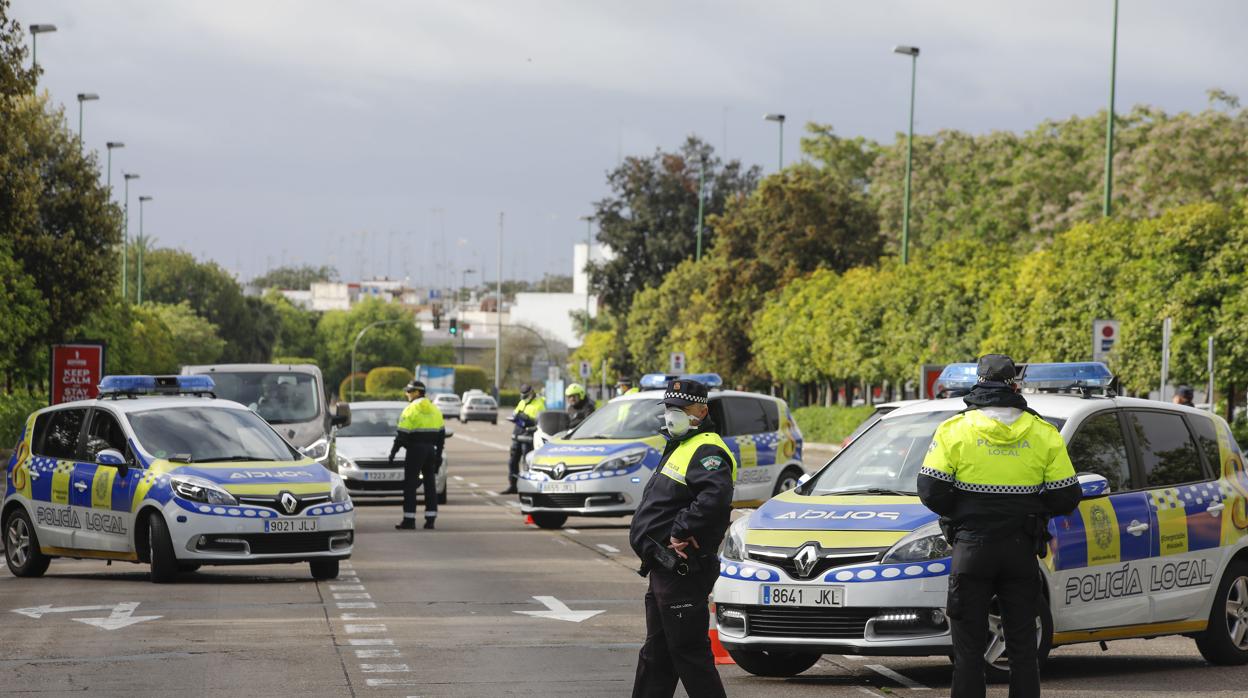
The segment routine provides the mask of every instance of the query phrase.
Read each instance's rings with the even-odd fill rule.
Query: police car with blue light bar
[[[210,376],[110,376],[101,381],[99,398],[57,405],[30,414],[6,471],[5,494],[0,515],[7,564],[15,576],[41,576],[55,557],[87,558],[149,563],[153,582],[165,582],[204,565],[308,562],[314,579],[336,578],[340,560],[350,557],[354,536],[354,509],[341,478],[296,450],[255,413],[236,402],[216,399]]]
[[[709,415],[739,464],[733,503],[739,506],[752,506],[795,486],[804,473],[802,458],[802,435],[788,406],[782,399],[756,393],[722,390],[722,379],[715,373],[694,374],[647,374],[640,380],[640,392],[619,396],[600,408],[575,429],[556,436],[531,452],[517,482],[522,513],[531,515],[536,524],[544,528],[559,528],[572,516],[615,517],[632,515],[647,481],[659,463],[667,440],[658,432],[662,416],[661,395],[668,382],[679,378],[697,380],[709,386]]]
[[[1214,664],[1248,664],[1248,477],[1244,456],[1225,421],[1210,413],[1172,404],[1115,396],[1112,373],[1101,363],[1027,364],[1020,379],[1030,407],[1061,430],[1085,495],[1075,513],[1050,520],[1048,554],[1037,562],[1047,600],[1035,622],[1041,658],[1060,645],[1180,634],[1194,638],[1202,655]],[[796,675],[813,665],[823,653],[874,655],[949,655],[951,644],[945,609],[951,551],[936,518],[916,497],[917,474],[937,425],[966,408],[961,398],[945,398],[909,404],[881,417],[809,480],[732,524],[721,551],[720,576],[713,593],[720,640],[743,670],[766,676]],[[1008,672],[1000,617],[993,611],[986,657],[994,675]],[[950,395],[970,388],[976,379],[973,363],[948,366],[938,381]]]

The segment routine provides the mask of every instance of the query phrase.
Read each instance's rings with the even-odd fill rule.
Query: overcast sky
[[[457,286],[467,266],[495,279],[498,213],[506,211],[504,276],[536,279],[546,272],[571,273],[571,245],[585,237],[583,217],[606,192],[605,173],[623,156],[676,147],[688,134],[698,134],[728,156],[776,170],[777,126],[760,118],[768,110],[788,114],[784,159],[798,159],[798,137],[806,121],[832,123],[840,134],[889,140],[906,127],[910,60],[890,52],[898,42],[920,46],[915,129],[1025,130],[1044,118],[1092,114],[1107,104],[1113,0],[978,1],[656,0],[351,0],[14,0],[11,13],[22,24],[53,22],[60,31],[40,36],[41,83],[76,126],[78,92],[97,92],[102,100],[85,104],[85,144],[102,152],[108,139],[127,143],[114,157],[114,181],[123,169],[141,174],[130,195],[149,194],[144,226],[160,245],[180,247],[249,277],[282,263],[334,264],[346,278],[382,274]],[[1172,111],[1204,109],[1206,88],[1218,87],[1248,98],[1248,2],[1123,0],[1119,25],[1118,108],[1146,102]]]

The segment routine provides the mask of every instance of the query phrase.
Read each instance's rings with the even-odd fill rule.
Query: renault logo
[[[553,478],[557,480],[562,479],[566,473],[566,465],[562,462],[556,464],[553,469],[552,474]]]
[[[799,549],[793,558],[796,570],[801,577],[808,577],[813,571],[818,559],[817,549],[815,544],[807,544]]]
[[[279,499],[281,505],[287,514],[294,514],[298,506],[298,501],[295,496],[288,492],[282,492]]]

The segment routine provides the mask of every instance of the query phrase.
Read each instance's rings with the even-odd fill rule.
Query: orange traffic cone
[[[535,525],[534,521],[531,514],[526,514],[524,520],[524,525]]]
[[[730,665],[736,663],[728,653],[720,641],[717,629],[708,629],[708,633],[714,658],[715,665]]]

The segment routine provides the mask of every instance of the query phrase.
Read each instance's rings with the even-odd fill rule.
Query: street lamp
[[[146,243],[143,231],[143,213],[144,209],[143,204],[154,199],[150,196],[141,195],[138,197],[140,212],[140,231],[138,239],[137,278],[137,294],[136,303],[141,305],[142,301],[143,285],[143,260],[145,245]]]
[[[1114,142],[1115,104],[1116,54],[1118,19],[1118,0],[1115,0],[1113,20],[1111,58],[1111,81],[1109,95],[1109,105],[1107,114],[1104,199],[1103,204],[1103,216],[1108,218],[1111,214],[1112,176],[1112,162]]]
[[[32,72],[36,72],[35,78],[37,83],[37,71],[38,67],[37,60],[37,36],[42,33],[51,33],[57,30],[56,26],[52,24],[30,24],[29,30],[32,35]]]
[[[113,149],[124,148],[125,146],[124,142],[106,142],[107,156],[107,163],[106,186],[109,191],[110,201],[111,199],[111,158]]]
[[[586,257],[584,270],[585,278],[585,316],[583,326],[583,343],[588,336],[590,324],[590,267],[592,256],[592,226],[593,216],[583,216],[579,218],[587,223],[587,236]]]
[[[77,100],[79,104],[79,124],[78,133],[80,144],[80,151],[82,147],[83,119],[83,104],[87,101],[94,101],[99,99],[98,94],[92,93],[77,93]]]
[[[406,320],[384,320],[377,321],[365,326],[356,336],[353,343],[351,353],[350,397],[349,400],[353,401],[355,394],[356,360],[356,349],[361,338],[371,329],[376,326],[406,322]]]
[[[703,226],[705,181],[704,177],[705,173],[706,160],[703,156],[700,160],[698,187],[698,211],[695,261],[700,261],[702,250]],[[783,116],[781,116],[781,129],[783,122]]]
[[[779,168],[783,169],[783,128],[786,118],[785,114],[777,113],[768,113],[763,116],[764,120],[777,122],[779,126]]]
[[[122,259],[123,274],[122,277],[122,291],[123,301],[128,300],[127,289],[128,265],[128,204],[129,200],[128,193],[128,185],[131,180],[140,178],[138,174],[123,172],[125,198],[125,202],[123,208],[123,236]]]
[[[903,227],[902,238],[902,265],[908,264],[908,250],[911,184],[913,127],[914,119],[915,85],[915,78],[917,71],[917,59],[920,53],[920,48],[911,46],[899,45],[894,47],[894,53],[910,56],[912,60],[912,73],[907,144],[906,167],[904,195]]]

